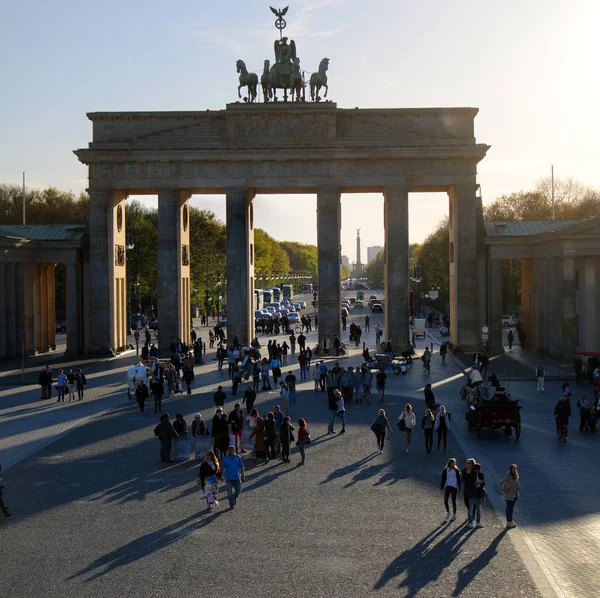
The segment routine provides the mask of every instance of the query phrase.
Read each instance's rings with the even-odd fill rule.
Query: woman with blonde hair
[[[520,483],[517,466],[516,464],[511,464],[505,476],[499,485],[503,493],[506,504],[506,511],[507,527],[511,528],[516,526],[513,519],[513,512],[515,503],[520,496]]]
[[[199,469],[199,478],[198,483],[201,484],[207,504],[207,508],[210,510],[219,506],[218,499],[218,481],[222,476],[219,460],[213,451],[208,451],[205,458],[202,462]]]
[[[412,431],[416,424],[416,416],[412,410],[412,406],[408,403],[405,405],[405,409],[402,413],[399,418],[398,425],[399,429],[404,432],[405,442],[405,452],[408,453],[412,435]]]
[[[421,427],[423,431],[425,439],[425,447],[427,452],[431,454],[433,443],[433,434],[435,421],[435,417],[430,409],[427,409],[422,419]]]
[[[392,434],[392,429],[390,425],[384,409],[379,409],[378,415],[371,426],[371,430],[375,433],[379,450],[379,454],[382,454],[384,446],[385,441],[386,431],[389,430]]]
[[[456,520],[456,496],[460,490],[461,474],[460,470],[457,465],[455,459],[451,457],[448,461],[445,468],[442,473],[440,487],[444,492],[444,502],[446,513],[443,523]],[[449,502],[451,496],[452,502],[453,512],[452,516],[450,515]]]

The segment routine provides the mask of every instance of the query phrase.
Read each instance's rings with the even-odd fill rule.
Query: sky
[[[600,3],[596,0],[505,0],[501,2],[420,0],[305,0],[290,2],[285,33],[295,41],[303,68],[315,72],[322,57],[329,57],[329,98],[343,108],[390,108],[468,106],[480,108],[475,123],[477,141],[492,146],[479,166],[478,179],[485,204],[506,193],[530,189],[554,167],[557,178],[572,177],[585,185],[600,187],[598,139],[600,135],[597,27],[600,22]],[[28,188],[56,187],[78,193],[87,187],[87,171],[71,151],[87,146],[91,138],[91,124],[85,115],[91,111],[218,110],[237,99],[236,59],[243,58],[250,70],[261,73],[264,58],[272,58],[273,42],[278,36],[268,1],[230,0],[226,2],[135,0],[92,2],[88,0],[21,1],[0,3],[0,183],[19,184],[25,170]],[[316,196],[267,196],[255,199],[255,223],[277,239],[316,243]],[[342,196],[342,252],[354,260],[356,228],[361,228],[363,257],[369,245],[383,245],[383,198],[378,195]],[[410,242],[421,242],[448,212],[446,194],[410,194]],[[213,210],[220,219],[225,220],[224,197],[194,196],[192,205]]]

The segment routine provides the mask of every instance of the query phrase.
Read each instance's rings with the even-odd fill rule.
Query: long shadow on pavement
[[[218,511],[210,514],[200,515],[196,514],[180,521],[140,537],[96,560],[88,566],[69,577],[70,580],[92,573],[85,582],[91,582],[117,568],[128,565],[149,555],[165,548],[171,544],[180,540],[211,523],[225,511]],[[202,519],[198,520],[199,515]]]
[[[406,598],[414,598],[425,586],[439,578],[446,568],[450,567],[462,547],[468,540],[471,534],[465,533],[466,529],[463,524],[453,529],[448,526],[442,526],[432,531],[411,548],[404,551],[386,567],[377,583],[375,584],[374,589],[381,589],[395,578],[401,576],[405,577],[398,585],[398,589],[405,587],[408,591]],[[443,534],[452,529],[447,535]]]

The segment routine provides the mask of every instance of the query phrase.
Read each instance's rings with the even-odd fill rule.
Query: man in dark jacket
[[[211,435],[214,440],[213,445],[213,450],[221,457],[225,454],[229,445],[229,428],[227,419],[221,407],[218,407],[212,421],[212,426]]]
[[[223,407],[226,399],[226,394],[223,390],[221,385],[219,385],[217,390],[214,395],[214,402],[216,407]]]
[[[557,430],[559,430],[559,426],[566,428],[568,428],[568,424],[569,418],[571,414],[571,409],[568,398],[564,393],[561,398],[555,406],[554,411],[557,426]]]
[[[249,415],[253,408],[256,400],[256,393],[253,389],[249,383],[244,392],[244,396],[242,402],[246,404],[247,415]]]
[[[161,462],[164,463],[171,463],[171,440],[178,436],[171,423],[169,420],[169,414],[166,413],[161,415],[159,424],[155,427],[154,432],[159,439],[161,444],[160,452]]]
[[[243,429],[243,423],[244,419],[243,414],[240,403],[236,403],[233,411],[229,412],[228,421],[231,426],[231,432],[235,438],[235,447],[236,453],[245,452],[244,450],[240,450],[240,443],[242,435]]]
[[[38,382],[41,387],[41,400],[47,399],[51,398],[51,389],[52,391],[53,376],[52,371],[47,364],[44,369],[40,372]]]

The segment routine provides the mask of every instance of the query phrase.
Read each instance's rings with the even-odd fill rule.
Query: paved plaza
[[[312,379],[299,386],[298,404],[290,407],[293,418],[307,417],[314,442],[307,450],[307,464],[300,469],[295,452],[289,465],[275,461],[261,467],[246,459],[248,478],[236,509],[208,513],[197,483],[197,462],[160,465],[159,444],[152,431],[158,420],[149,404],[143,415],[125,393],[125,372],[133,356],[84,364],[89,383],[85,401],[62,405],[40,401],[37,384],[13,385],[14,373],[0,371],[0,458],[4,468],[5,499],[16,517],[0,523],[0,559],[4,565],[0,583],[0,596],[159,596],[183,593],[192,596],[218,593],[227,596],[399,596],[444,598],[453,596],[586,598],[600,595],[594,566],[600,549],[600,520],[594,502],[599,489],[595,459],[599,437],[579,434],[574,416],[568,444],[556,442],[552,412],[560,387],[559,380],[548,380],[544,395],[536,395],[534,378],[508,381],[509,390],[522,401],[524,423],[520,443],[498,431],[485,431],[481,440],[467,433],[458,391],[465,378],[453,358],[443,366],[435,353],[430,376],[423,372],[418,361],[406,376],[389,376],[385,408],[393,425],[406,400],[414,405],[419,421],[423,411],[422,386],[430,379],[437,399],[454,414],[447,452],[427,453],[419,430],[407,455],[398,430],[390,437],[383,455],[377,454],[375,440],[369,428],[380,405],[348,405],[347,434],[328,436],[326,395],[314,392]],[[483,530],[467,531],[461,496],[457,522],[442,527],[444,508],[438,479],[450,455],[462,462],[470,455],[482,462],[491,497],[483,511]],[[210,420],[214,411],[212,395],[222,381],[228,395],[226,410],[234,405],[226,370],[218,372],[209,352],[205,365],[197,367],[194,395],[166,400],[162,406],[172,415],[181,410],[189,424],[197,410]],[[519,528],[506,532],[502,516],[503,502],[493,487],[513,461],[519,464],[523,494],[514,511]],[[261,414],[280,402],[276,393],[260,393],[257,404]],[[353,350],[342,365],[359,364],[358,350]],[[373,347],[375,318],[363,339]],[[497,361],[498,370],[511,366]]]

